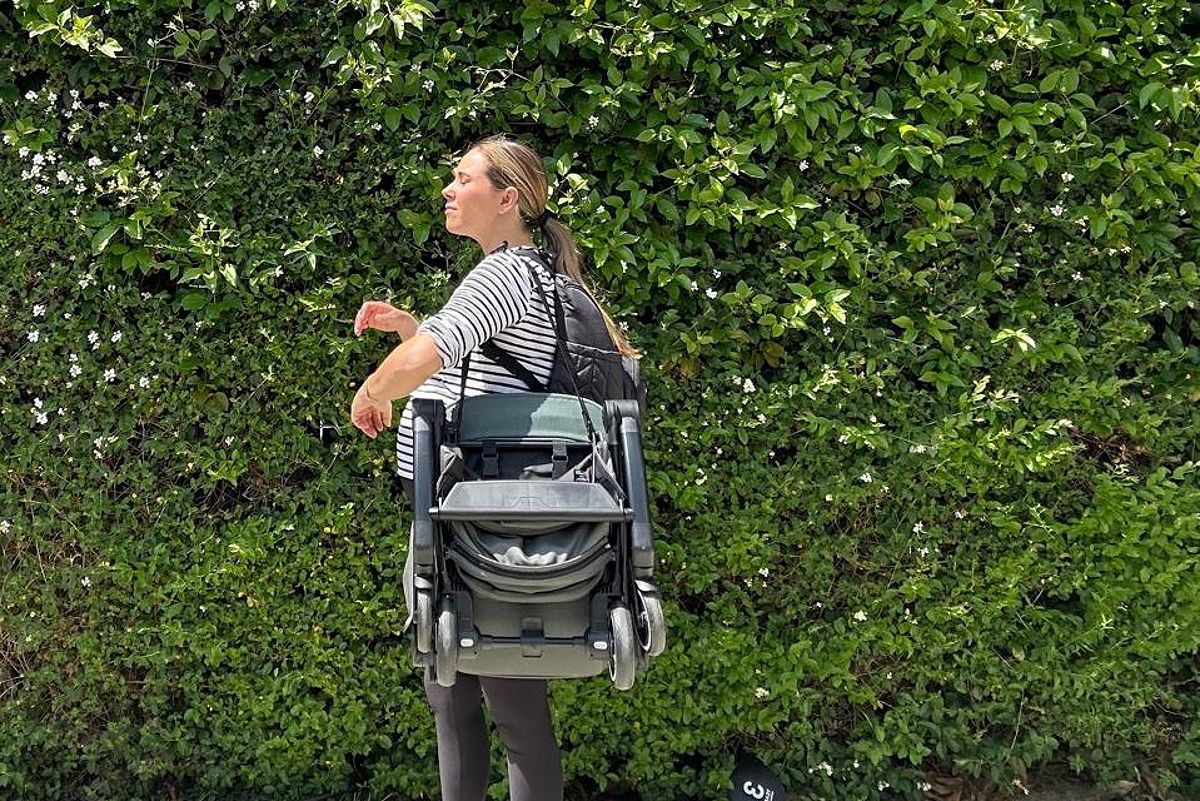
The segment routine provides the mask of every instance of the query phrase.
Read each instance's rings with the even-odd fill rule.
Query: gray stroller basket
[[[443,686],[453,686],[457,674],[551,679],[597,676],[606,670],[617,689],[630,690],[636,674],[666,647],[662,606],[652,580],[654,560],[637,403],[621,400],[600,404],[574,395],[516,392],[466,397],[456,404],[448,421],[442,401],[414,398],[413,663]],[[582,414],[585,408],[597,439],[591,440]]]

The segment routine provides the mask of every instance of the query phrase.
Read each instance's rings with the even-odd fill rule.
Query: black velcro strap
[[[496,443],[492,440],[485,440],[483,443],[482,456],[484,478],[499,478],[498,453]]]
[[[567,465],[567,448],[565,443],[560,441],[554,441],[552,448],[552,478],[557,479],[565,474]]]

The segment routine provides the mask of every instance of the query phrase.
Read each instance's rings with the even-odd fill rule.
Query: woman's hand
[[[413,315],[408,312],[396,308],[385,302],[377,301],[367,301],[362,306],[356,316],[354,324],[354,332],[356,336],[361,335],[364,330],[372,328],[389,332],[398,332],[403,340],[407,340],[415,334],[419,322]]]
[[[358,389],[352,402],[350,413],[352,423],[373,440],[385,428],[391,424],[392,416],[392,401],[372,401],[366,394],[366,381]]]

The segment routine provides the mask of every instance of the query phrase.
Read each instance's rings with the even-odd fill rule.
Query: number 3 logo
[[[765,789],[762,785],[756,784],[752,784],[750,781],[746,781],[743,786],[743,792],[749,797],[759,800],[763,799],[765,795]]]

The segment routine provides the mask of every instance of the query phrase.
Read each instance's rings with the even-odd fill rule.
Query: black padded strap
[[[504,367],[511,373],[524,381],[527,386],[531,391],[541,393],[546,392],[546,386],[540,381],[523,365],[510,354],[497,346],[490,340],[480,346],[481,352],[493,361]]]

